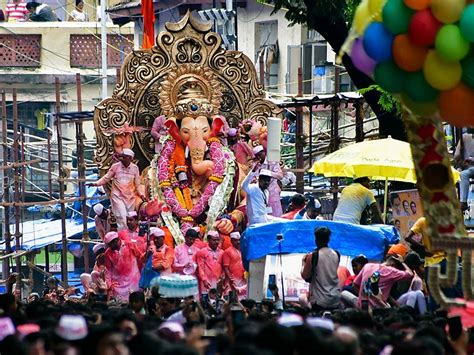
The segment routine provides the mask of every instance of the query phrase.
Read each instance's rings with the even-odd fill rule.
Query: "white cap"
[[[265,149],[264,148],[262,145],[257,145],[259,146],[254,147],[252,151],[253,151],[254,154],[257,154]]]
[[[335,328],[334,323],[331,319],[329,319],[318,317],[309,317],[305,320],[310,327],[317,328],[325,329],[330,331],[334,331]]]
[[[113,231],[106,233],[104,237],[104,241],[107,245],[115,239],[117,239],[119,237],[117,232]]]
[[[137,217],[138,215],[136,211],[131,211],[127,213],[127,217],[133,218],[131,217]]]
[[[98,203],[95,205],[94,205],[93,209],[96,214],[97,215],[101,215],[103,213],[104,207],[102,204]]]
[[[240,233],[237,231],[235,232],[230,233],[230,238],[233,239],[240,239],[241,237]]]
[[[135,154],[134,154],[133,150],[126,148],[124,150],[123,148],[122,155],[124,155],[129,156],[133,158]]]
[[[62,338],[70,341],[79,340],[84,338],[88,335],[88,330],[86,321],[84,317],[80,315],[62,315],[59,321],[59,323],[56,329],[56,334]]]
[[[261,169],[259,173],[259,176],[265,176],[272,177],[272,172],[270,170],[266,169]]]
[[[317,199],[314,200],[314,205],[315,209],[320,209],[322,206],[319,200]]]
[[[210,230],[209,232],[208,230],[208,237],[220,237],[218,232],[214,230]]]
[[[93,253],[95,254],[102,249],[106,249],[106,245],[103,243],[99,243],[95,245],[94,245],[93,249]]]
[[[151,229],[150,227],[149,235],[152,236],[158,236],[156,237],[163,236],[164,238],[165,234],[165,233],[161,228],[153,227]]]
[[[303,319],[300,315],[289,313],[284,313],[278,318],[277,323],[285,327],[289,327],[300,326],[304,324],[304,320]]]

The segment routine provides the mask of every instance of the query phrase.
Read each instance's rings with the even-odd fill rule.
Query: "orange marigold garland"
[[[188,208],[186,209],[191,210],[193,206],[193,204],[191,196],[191,191],[188,186],[183,189],[184,200],[185,202],[185,208]]]

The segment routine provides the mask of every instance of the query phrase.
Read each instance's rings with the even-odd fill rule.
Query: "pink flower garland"
[[[180,218],[183,218],[189,216],[195,219],[205,211],[208,205],[210,198],[214,195],[216,190],[220,183],[213,181],[209,181],[202,195],[199,200],[190,211],[189,211],[181,206],[176,197],[175,193],[171,187],[171,181],[168,169],[169,164],[168,162],[176,147],[176,142],[174,139],[170,139],[165,142],[158,161],[158,174],[160,183],[169,182],[170,185],[161,187],[166,201],[174,214]],[[223,177],[225,170],[225,158],[222,149],[222,144],[217,141],[212,141],[209,145],[209,151],[211,159],[214,164],[212,175],[218,177]],[[185,222],[182,228],[189,229],[190,226]]]

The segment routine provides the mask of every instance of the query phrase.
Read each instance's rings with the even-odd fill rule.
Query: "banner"
[[[405,236],[417,220],[419,218],[423,216],[423,211],[419,195],[417,189],[412,190],[396,191],[391,193],[390,196],[394,225],[399,231],[401,236]]]

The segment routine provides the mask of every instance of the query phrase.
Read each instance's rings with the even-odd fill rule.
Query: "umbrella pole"
[[[387,210],[388,192],[388,179],[387,177],[385,181],[384,194],[384,218],[383,216],[384,223],[387,223]]]

